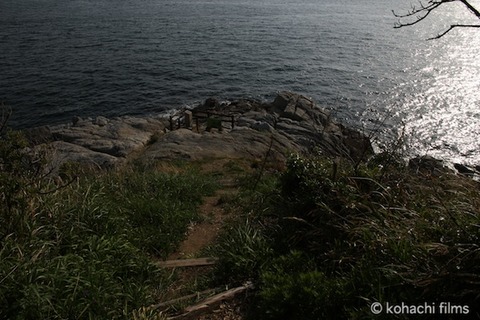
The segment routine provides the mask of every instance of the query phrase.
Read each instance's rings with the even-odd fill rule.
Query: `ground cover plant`
[[[396,304],[421,305],[426,303],[437,307],[436,314],[423,314],[422,318],[438,318],[439,304],[446,301],[452,305],[463,306],[444,318],[477,318],[480,295],[480,186],[478,182],[445,171],[431,170],[413,170],[396,156],[381,154],[364,163],[353,165],[347,161],[329,159],[321,156],[292,156],[276,184],[269,182],[253,191],[250,184],[235,202],[244,213],[237,226],[231,227],[216,248],[221,260],[217,272],[221,280],[238,283],[249,280],[257,284],[256,298],[252,300],[252,319],[349,319],[392,318],[391,314],[372,315],[370,308],[373,302]],[[395,318],[412,318],[409,314],[395,314]],[[236,271],[229,274],[228,269]]]
[[[131,166],[122,170],[102,171],[83,171],[74,166],[62,168],[63,182],[54,182],[45,175],[44,158],[29,151],[28,144],[18,132],[6,131],[1,134],[0,156],[0,319],[129,319],[143,307],[152,304],[170,282],[169,275],[160,270],[152,263],[155,258],[162,258],[171,253],[182,239],[189,223],[197,218],[196,209],[203,196],[213,191],[214,184],[210,178],[187,168],[175,173],[162,173],[149,166]]]
[[[478,182],[436,167],[418,166],[412,169],[395,153],[379,154],[363,162],[352,163],[315,154],[291,156],[284,171],[265,160],[245,167],[246,163],[230,160],[220,169],[208,162],[144,165],[132,163],[118,170],[98,171],[70,164],[59,169],[62,180],[49,178],[44,155],[33,152],[19,133],[5,130],[0,127],[0,319],[119,319],[154,319],[162,317],[150,306],[159,300],[175,276],[157,268],[151,261],[169,256],[183,238],[188,224],[199,219],[196,210],[202,199],[216,188],[215,179],[242,184],[241,192],[225,193],[219,201],[231,213],[218,243],[205,252],[210,256],[219,256],[212,279],[180,284],[195,291],[211,288],[238,286],[249,280],[255,284],[254,299],[248,299],[251,319],[380,319],[393,317],[384,313],[373,315],[370,308],[374,302],[412,305],[449,303],[461,307],[443,318],[477,318],[480,293],[480,187]],[[393,318],[412,318],[409,314],[394,314]],[[422,314],[422,318],[439,318],[437,314]],[[205,166],[214,171],[205,175]]]

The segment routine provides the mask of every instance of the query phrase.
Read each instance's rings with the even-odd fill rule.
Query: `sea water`
[[[471,21],[469,13],[459,5],[445,5],[445,10],[432,15],[427,21],[413,27],[394,29],[395,18],[391,11],[403,12],[410,8],[410,1],[380,0],[211,0],[1,0],[0,5],[0,101],[13,109],[10,124],[18,128],[67,122],[74,116],[146,115],[184,106],[196,105],[210,96],[229,101],[240,98],[271,100],[278,91],[287,90],[307,95],[332,112],[339,121],[365,131],[384,145],[401,137],[407,139],[408,151],[414,154],[428,154],[452,161],[480,164],[480,59],[480,29],[457,29],[438,40],[425,40],[445,30],[450,23]]]

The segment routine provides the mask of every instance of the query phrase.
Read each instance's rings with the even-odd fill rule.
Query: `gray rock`
[[[307,121],[311,119],[305,109],[300,108],[295,102],[290,102],[286,107],[282,113],[281,112],[282,117],[289,118],[295,121]]]
[[[282,117],[291,119],[295,121],[305,121],[317,124],[318,125],[326,126],[330,121],[331,116],[329,112],[318,107],[311,99],[295,93],[287,92],[280,92],[271,105],[271,109]]]
[[[108,119],[102,116],[97,116],[95,119],[94,124],[98,125],[99,126],[106,126],[108,123],[109,122]]]
[[[72,119],[72,122],[73,126],[77,125],[81,120],[82,122],[82,118],[78,116],[74,116]]]
[[[64,125],[50,127],[51,136],[58,143],[53,143],[52,147],[56,148],[56,156],[60,158],[66,158],[66,161],[82,162],[83,163],[88,162],[89,156],[92,163],[97,164],[102,161],[106,161],[110,164],[123,162],[121,161],[113,161],[111,157],[118,160],[125,158],[133,152],[142,148],[149,142],[154,134],[163,131],[166,121],[162,119],[126,117],[122,117],[111,119],[99,116],[94,119],[79,119],[74,126]],[[105,158],[99,156],[104,154]]]
[[[271,105],[272,107],[272,111],[278,113],[278,114],[282,113],[292,100],[296,100],[295,95],[291,93],[287,92],[280,92],[276,97]]]
[[[116,157],[100,152],[96,152],[81,146],[62,141],[56,141],[51,143],[50,148],[50,164],[53,170],[57,170],[65,163],[72,162],[96,166],[100,168],[109,168],[119,164],[122,160]]]
[[[284,162],[291,152],[308,152],[312,147],[320,148],[322,153],[329,155],[338,155],[356,159],[372,151],[370,142],[366,136],[359,132],[337,124],[330,120],[328,113],[320,108],[310,99],[300,95],[288,92],[282,92],[269,104],[248,100],[242,100],[228,104],[221,104],[215,99],[208,99],[199,109],[205,112],[233,115],[235,119],[235,126],[227,128],[221,132],[205,132],[206,119],[200,120],[199,125],[194,131],[183,128],[171,131],[165,130],[168,126],[168,120],[151,117],[118,117],[110,119],[96,116],[95,120],[78,118],[73,125],[50,127],[51,135],[56,142],[50,144],[55,151],[57,159],[90,163],[100,167],[121,164],[133,154],[147,161],[158,159],[200,159],[220,157],[239,158],[264,158],[267,154],[272,161]]]
[[[237,119],[235,125],[237,127],[251,127],[256,121],[256,120],[246,117],[242,116]]]
[[[349,157],[355,161],[362,160],[366,160],[366,156],[373,154],[373,148],[370,140],[367,136],[360,132],[351,128],[340,125],[339,126],[341,129],[342,140],[342,144],[349,150]]]
[[[442,174],[450,171],[445,165],[442,160],[436,159],[430,156],[421,156],[423,157],[418,157],[410,159],[408,163],[408,167],[416,171],[425,171],[431,174]]]
[[[259,131],[269,132],[273,132],[274,130],[275,129],[266,122],[262,121],[255,121],[251,126],[252,129]]]
[[[469,168],[468,166],[462,164],[456,163],[455,162],[454,167],[459,173],[467,175],[473,175],[477,173],[473,168]]]

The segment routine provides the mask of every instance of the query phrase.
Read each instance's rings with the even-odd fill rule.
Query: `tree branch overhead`
[[[394,28],[401,28],[414,25],[422,21],[441,6],[446,3],[460,2],[465,6],[470,13],[480,20],[480,11],[475,6],[470,3],[470,0],[419,0],[417,5],[412,5],[411,9],[405,13],[399,14],[392,10],[393,15],[399,20],[394,24]],[[437,39],[441,38],[455,28],[480,28],[480,24],[466,24],[458,23],[456,24],[452,24],[444,31],[443,31],[436,36],[430,38],[427,40]]]

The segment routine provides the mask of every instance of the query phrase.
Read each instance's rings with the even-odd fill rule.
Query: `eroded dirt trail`
[[[201,222],[191,225],[189,228],[186,239],[180,244],[179,249],[168,257],[168,260],[191,258],[196,256],[205,248],[213,243],[219,234],[225,221],[228,217],[228,215],[222,207],[220,203],[223,195],[229,193],[233,194],[237,191],[233,189],[229,190],[219,189],[213,196],[205,197],[202,204],[199,208],[199,214],[202,218]]]
[[[239,190],[239,177],[251,169],[247,163],[239,162],[228,159],[217,159],[204,162],[200,167],[200,171],[217,176],[218,188],[214,194],[203,198],[203,202],[198,209],[201,221],[190,226],[184,239],[177,250],[168,257],[167,261],[179,262],[186,259],[198,258],[205,255],[203,250],[214,244],[228,220],[232,218],[232,212],[224,207],[225,202],[235,197]],[[180,298],[196,292],[195,285],[203,277],[211,272],[213,266],[200,266],[196,267],[180,268],[175,269],[176,279],[166,296],[162,297],[163,301]],[[215,320],[225,319],[240,320],[244,318],[244,307],[243,298],[234,298],[236,299],[221,302],[218,306],[196,315],[194,319],[208,319]],[[185,319],[193,319],[190,316],[186,316]]]
[[[219,186],[214,195],[210,196],[204,198],[202,203],[198,210],[202,221],[190,226],[185,240],[180,244],[179,249],[168,257],[169,260],[191,258],[197,256],[205,248],[213,243],[219,234],[225,222],[229,217],[229,213],[222,207],[223,197],[233,197],[238,191],[238,173],[240,167],[237,168],[237,173],[233,173],[229,168],[232,163],[239,164],[229,159],[213,159],[202,164],[200,170],[207,174],[214,174],[219,176],[218,181]],[[242,171],[247,169],[241,168]]]

